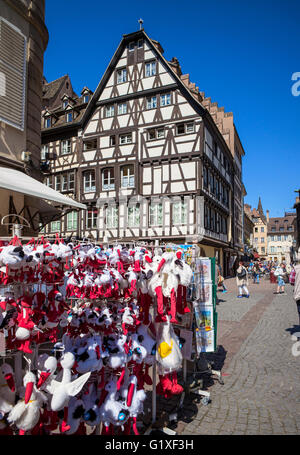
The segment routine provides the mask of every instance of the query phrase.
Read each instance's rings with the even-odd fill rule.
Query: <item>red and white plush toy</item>
[[[40,419],[41,409],[43,405],[47,400],[46,396],[36,388],[36,379],[35,375],[31,372],[27,372],[23,379],[24,390],[23,391],[23,399],[19,400],[17,403],[9,413],[7,419],[10,424],[15,424],[19,430],[19,435],[24,435],[28,431],[32,430],[36,426]]]
[[[3,363],[0,368],[0,413],[3,415],[11,411],[11,410],[15,404],[16,392],[15,382],[14,377],[14,373],[12,368],[8,363]]]
[[[30,346],[31,338],[32,340],[33,329],[39,330],[38,329],[33,320],[33,311],[31,307],[32,305],[32,297],[25,295],[18,300],[20,306],[18,315],[17,320],[17,329],[15,333],[15,337],[17,341],[17,349],[22,351],[25,353],[32,353]]]
[[[116,377],[112,377],[112,378],[105,386],[104,390],[107,394],[105,399],[99,410],[100,418],[103,423],[103,427],[102,434],[107,435],[114,435],[114,426],[120,427],[124,425],[129,417],[130,413],[126,406],[123,402],[118,399],[120,396],[118,388],[118,381]]]
[[[68,414],[68,405],[70,398],[76,396],[80,392],[84,385],[90,377],[91,371],[85,374],[72,381],[72,369],[75,363],[75,356],[70,352],[65,352],[60,360],[60,363],[63,369],[63,374],[61,382],[53,379],[52,380],[49,386],[47,386],[47,391],[52,395],[51,402],[51,407],[52,411],[56,412],[64,409],[64,416],[61,427],[61,431],[62,433],[70,429],[67,424]]]

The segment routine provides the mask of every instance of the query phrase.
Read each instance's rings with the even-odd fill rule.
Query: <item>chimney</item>
[[[267,221],[269,224],[269,210],[266,210],[266,215]]]
[[[168,62],[172,68],[179,77],[182,75],[181,67],[177,58],[175,57],[174,57]]]

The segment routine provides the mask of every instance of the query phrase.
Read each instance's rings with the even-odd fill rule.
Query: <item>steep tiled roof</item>
[[[44,83],[43,88],[43,98],[48,99],[52,99],[56,94],[59,90],[60,88],[67,78],[67,75],[66,75],[48,83]]]

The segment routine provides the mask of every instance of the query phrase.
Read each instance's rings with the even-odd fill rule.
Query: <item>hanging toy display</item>
[[[14,371],[11,360],[0,365],[0,434],[24,434],[41,435],[45,434],[82,435],[98,430],[102,435],[138,435],[137,419],[143,414],[147,387],[154,387],[154,392],[168,398],[181,393],[183,389],[177,382],[177,373],[182,367],[182,357],[179,340],[172,327],[190,310],[187,303],[186,291],[192,276],[190,268],[185,262],[180,248],[174,251],[152,250],[138,246],[134,248],[118,245],[108,248],[84,242],[76,244],[66,243],[56,235],[55,241],[51,243],[42,237],[24,244],[15,236],[7,246],[0,247],[0,331],[5,347],[4,357],[22,356],[27,368]],[[156,387],[148,371],[154,364],[158,366],[159,382]]]

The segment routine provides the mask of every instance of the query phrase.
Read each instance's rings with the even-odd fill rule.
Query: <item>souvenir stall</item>
[[[7,245],[0,247],[0,413],[0,434],[32,435],[65,434],[101,434],[106,435],[139,434],[138,419],[143,413],[146,386],[152,388],[153,407],[152,416],[154,420],[156,393],[166,397],[181,396],[184,388],[178,383],[177,372],[182,368],[184,340],[175,333],[175,328],[191,311],[187,298],[193,274],[191,267],[184,259],[184,251],[180,248],[148,248],[137,246],[133,249],[120,244],[110,248],[87,243],[66,243],[57,235],[53,243],[42,237],[37,242],[34,238],[25,244],[16,235]]]

